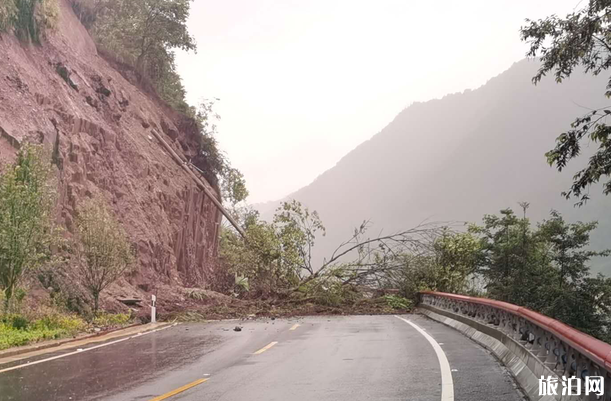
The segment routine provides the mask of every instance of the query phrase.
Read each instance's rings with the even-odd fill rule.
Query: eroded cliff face
[[[166,286],[205,286],[215,266],[221,215],[210,199],[202,193],[190,177],[163,148],[151,131],[156,130],[177,153],[189,159],[197,154],[196,130],[192,122],[169,109],[156,99],[130,82],[136,83],[135,75],[122,65],[111,64],[99,55],[89,34],[77,19],[67,1],[61,0],[59,30],[50,34],[42,46],[24,45],[11,34],[0,35],[0,162],[9,162],[22,142],[27,141],[43,143],[50,149],[57,149],[59,193],[58,219],[66,228],[67,237],[73,230],[75,211],[82,199],[96,195],[104,197],[124,226],[137,250],[138,268],[110,290],[112,296],[142,296]]]

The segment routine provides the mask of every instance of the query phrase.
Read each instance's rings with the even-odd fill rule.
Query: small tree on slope
[[[101,199],[88,200],[80,209],[77,221],[77,231],[81,246],[75,246],[78,251],[78,265],[85,288],[90,292],[94,305],[94,315],[98,311],[100,293],[118,279],[130,269],[134,262],[134,256],[127,236],[117,220],[111,214]]]
[[[55,203],[54,190],[54,185],[51,179],[51,166],[49,158],[45,156],[42,147],[25,145],[19,152],[15,163],[0,172],[0,289],[4,290],[5,296],[5,309],[9,310],[14,293],[26,269],[36,268],[49,256],[50,244],[54,238],[52,223],[52,208]]]

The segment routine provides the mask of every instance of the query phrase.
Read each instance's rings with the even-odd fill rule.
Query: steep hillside
[[[583,165],[578,160],[561,174],[546,164],[544,153],[553,147],[555,137],[588,108],[599,107],[608,103],[604,95],[605,77],[594,78],[578,73],[559,86],[550,78],[535,86],[530,82],[538,66],[537,62],[523,60],[476,90],[446,96],[442,99],[413,104],[402,112],[378,134],[352,151],[311,184],[288,197],[297,199],[319,212],[328,230],[327,238],[321,239],[317,257],[326,255],[358,225],[365,219],[371,219],[374,224],[371,232],[392,231],[413,226],[425,220],[479,222],[484,213],[495,213],[506,207],[518,208],[517,201],[530,201],[529,217],[535,221],[548,217],[550,209],[560,210],[570,220],[600,220],[600,225],[592,242],[598,248],[611,246],[608,235],[611,231],[610,197],[604,197],[598,187],[591,190],[592,200],[583,208],[573,208],[573,202],[560,197],[561,191],[567,189],[571,181],[572,172]],[[597,260],[596,269],[611,272],[611,263]],[[271,208],[269,204],[261,208],[265,217],[269,217]]]
[[[178,153],[190,158],[197,154],[197,130],[192,121],[174,112],[160,102],[154,94],[144,92],[134,73],[129,67],[108,61],[101,57],[88,33],[77,18],[66,0],[61,0],[59,28],[50,34],[42,46],[24,45],[11,34],[0,35],[0,161],[10,161],[23,141],[43,142],[50,149],[54,148],[60,189],[59,221],[65,226],[68,237],[73,230],[75,210],[82,199],[96,195],[104,197],[124,226],[137,250],[138,269],[125,280],[114,285],[107,300],[112,303],[113,296],[144,297],[147,292],[164,291],[172,286],[205,285],[215,265],[220,213],[155,138],[153,131],[158,132]]]

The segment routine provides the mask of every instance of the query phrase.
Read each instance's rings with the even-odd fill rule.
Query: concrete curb
[[[6,350],[0,351],[0,360],[11,357],[27,353],[45,350],[46,349],[54,348],[75,342],[92,339],[124,330],[126,331],[135,327],[142,326],[146,326],[146,324],[138,323],[124,327],[103,331],[93,334],[59,340],[44,341],[44,342],[18,347],[10,348]],[[158,326],[154,328],[164,327],[162,326]]]
[[[519,343],[492,327],[484,325],[474,320],[426,305],[420,305],[416,311],[432,319],[457,330],[490,351],[494,355],[506,366],[530,401],[560,401],[562,396],[539,396],[539,377],[544,376],[558,377],[553,371],[546,366],[528,350]],[[566,400],[575,400],[575,397],[565,397]]]

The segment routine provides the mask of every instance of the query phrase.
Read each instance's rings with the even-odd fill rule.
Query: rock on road
[[[69,350],[38,356],[38,360],[60,357],[33,365],[6,371],[7,367],[19,365],[0,365],[0,401],[47,400],[161,401],[165,399],[187,401],[217,400],[236,401],[305,400],[328,401],[390,400],[451,401],[450,394],[458,401],[514,401],[523,400],[510,375],[487,351],[453,329],[418,315],[406,315],[401,317],[385,316],[308,317],[308,318],[184,324],[141,336],[63,357]],[[442,395],[442,358],[446,358],[450,370],[445,377],[444,391]],[[235,325],[242,326],[242,331],[233,331]],[[436,351],[426,335],[438,346]]]

